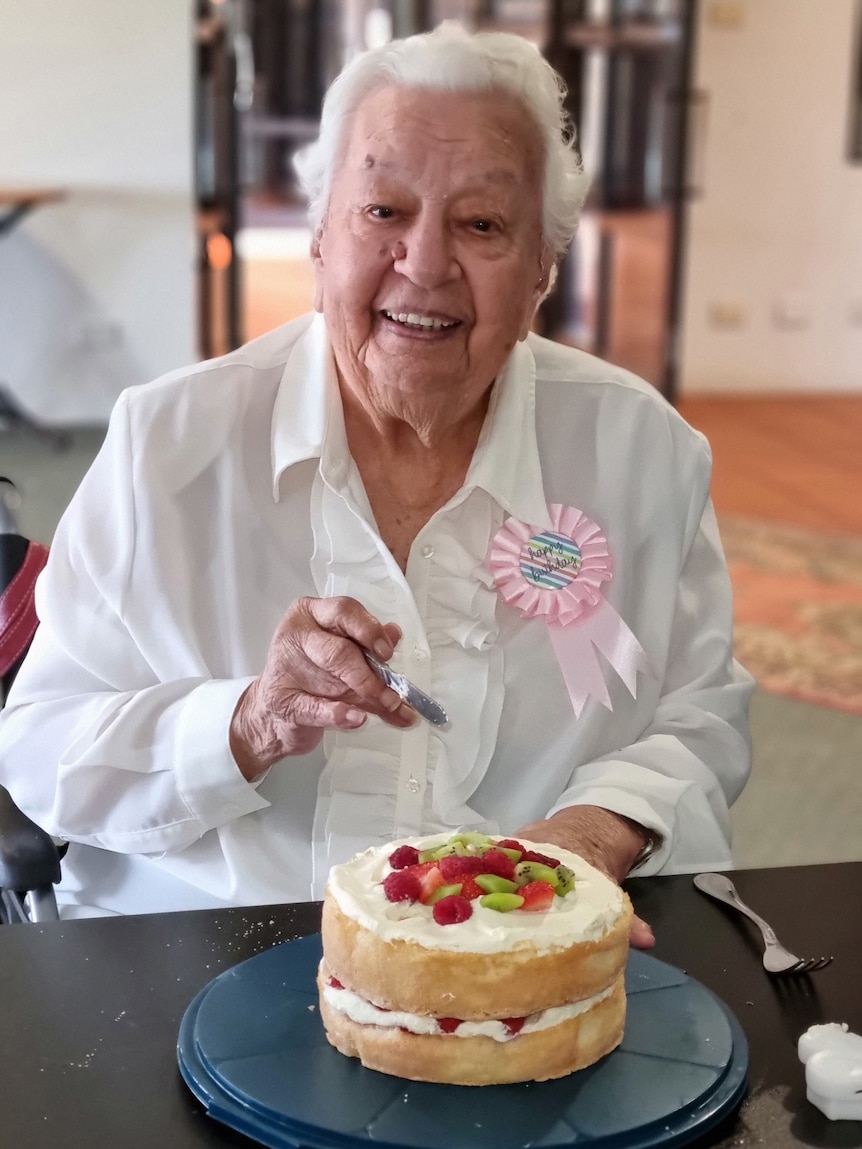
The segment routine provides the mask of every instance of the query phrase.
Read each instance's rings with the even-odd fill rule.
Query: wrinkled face
[[[345,125],[346,141],[333,179],[327,212],[312,249],[316,284],[315,307],[325,314],[341,378],[386,409],[394,403],[443,398],[466,410],[484,394],[517,341],[525,337],[548,276],[551,260],[542,243],[542,150],[538,132],[515,97],[504,92],[457,93],[389,86],[368,95]]]

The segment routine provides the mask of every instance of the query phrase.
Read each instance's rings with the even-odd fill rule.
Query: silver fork
[[[741,900],[732,882],[724,875],[717,873],[703,873],[695,876],[693,880],[696,887],[702,892],[736,909],[756,924],[762,934],[765,945],[762,962],[764,969],[771,974],[805,974],[821,969],[833,960],[831,956],[805,959],[798,957],[783,946],[770,925]]]

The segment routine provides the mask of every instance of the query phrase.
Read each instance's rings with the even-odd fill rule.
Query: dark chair
[[[57,920],[58,915],[53,886],[60,878],[60,849],[53,839],[20,811],[6,789],[0,785],[0,924],[31,921]],[[14,485],[0,475],[0,707],[3,702],[38,626],[34,603],[35,580],[47,561],[48,548],[30,541],[17,533],[12,515],[4,495]]]

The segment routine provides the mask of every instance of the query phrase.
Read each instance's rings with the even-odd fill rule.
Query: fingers
[[[300,599],[287,610],[270,645],[264,669],[240,701],[232,718],[230,735],[233,754],[245,777],[253,778],[282,757],[310,752],[317,744],[325,728],[349,730],[360,728],[371,714],[400,729],[411,727],[418,719],[414,711],[381,681],[365,660],[362,648],[376,651],[380,659],[389,660],[402,634],[398,625],[381,623],[354,599],[344,597],[331,599]]]
[[[356,729],[365,724],[370,711],[360,706],[345,701],[328,699],[313,695],[296,692],[292,697],[284,718],[287,723],[314,729],[337,728],[347,730]],[[390,724],[406,728],[414,724],[417,715],[407,704],[402,702],[390,689],[384,692],[394,701],[394,707],[387,709],[386,719]],[[382,705],[389,707],[388,698]]]
[[[400,628],[393,624],[384,625],[372,615],[357,600],[347,597],[330,598],[305,598],[294,605],[301,611],[305,611],[321,630],[348,639],[370,651],[383,661],[389,661],[401,636]]]
[[[380,660],[388,661],[402,635],[397,624],[382,624],[354,599],[343,597],[330,599],[302,599],[293,605],[284,618],[277,637],[284,646],[282,654],[289,683],[313,694],[352,702],[388,720],[389,715],[398,713],[401,703],[397,696],[383,684],[366,662],[362,649],[373,652]]]

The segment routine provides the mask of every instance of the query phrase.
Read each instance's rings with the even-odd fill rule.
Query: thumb
[[[639,917],[635,916],[632,920],[630,936],[630,944],[633,948],[640,949],[649,949],[654,947],[655,943],[655,936],[649,924]]]
[[[391,645],[395,648],[401,640],[402,635],[402,631],[399,625],[395,623],[387,623],[383,624]]]

